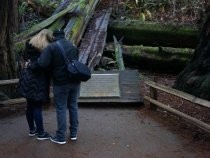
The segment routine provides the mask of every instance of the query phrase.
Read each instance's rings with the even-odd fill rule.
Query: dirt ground
[[[67,144],[63,145],[58,145],[53,143],[48,140],[43,141],[39,141],[34,137],[28,137],[28,130],[25,115],[21,114],[14,116],[6,117],[0,120],[0,154],[2,158],[35,158],[39,157],[52,158],[59,158],[57,157],[68,158],[125,158],[129,157],[136,158],[209,158],[210,154],[210,148],[193,142],[189,139],[178,132],[170,128],[166,125],[164,120],[160,120],[153,112],[150,113],[142,107],[130,107],[128,105],[123,108],[105,107],[80,107],[79,112],[79,124],[78,141],[74,142],[67,140]],[[56,117],[54,108],[50,108],[44,111],[44,125],[46,130],[52,134],[56,129]],[[66,134],[68,139],[69,130]]]

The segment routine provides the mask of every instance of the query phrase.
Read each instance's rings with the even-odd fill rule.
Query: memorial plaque
[[[80,98],[87,97],[120,97],[119,79],[119,74],[92,74],[91,79],[86,82],[83,82],[81,83]]]

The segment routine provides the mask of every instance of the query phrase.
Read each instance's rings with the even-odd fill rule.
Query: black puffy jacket
[[[32,99],[38,101],[45,101],[49,99],[49,87],[50,79],[49,74],[44,71],[45,70],[33,71],[29,68],[28,68],[23,69],[23,70],[20,77],[18,88],[21,95],[22,96],[28,99]],[[31,65],[32,64],[36,62],[40,55],[40,54],[39,50],[38,50],[30,44],[29,44],[27,40],[25,50],[25,61],[30,60]]]

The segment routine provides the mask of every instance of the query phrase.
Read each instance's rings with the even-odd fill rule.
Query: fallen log
[[[197,44],[198,34],[198,30],[195,28],[187,26],[179,26],[171,24],[167,24],[147,22],[147,23],[135,20],[131,20],[133,21],[113,21],[109,23],[108,32],[108,41],[112,41],[112,36],[114,35],[118,38],[124,37],[123,43],[127,44],[140,45],[159,46],[171,47],[182,48],[195,48],[196,44]]]
[[[107,28],[109,20],[109,18],[111,14],[111,8],[109,8],[109,9],[101,11],[98,13],[94,14],[94,15],[87,28],[87,30],[83,38],[79,47],[80,54],[79,56],[79,60],[84,63],[86,64],[87,63],[90,69],[92,69],[97,65],[98,65],[102,56],[107,34]]]
[[[25,39],[23,38],[26,38],[36,33],[42,29],[43,29],[50,25],[54,22],[59,18],[60,18],[66,14],[67,13],[72,11],[79,5],[85,1],[86,0],[81,0],[78,2],[74,3],[70,5],[65,9],[57,14],[54,15],[45,20],[38,24],[34,26],[30,29],[20,33],[20,34],[14,37],[14,41],[21,41]]]
[[[139,68],[152,70],[162,72],[177,73],[181,71],[186,65],[189,61],[193,53],[193,49],[184,48],[184,49],[180,48],[160,47],[155,47],[135,46],[127,46],[123,45],[122,48],[123,57],[126,64],[130,66],[138,66]],[[105,55],[110,56],[110,54],[114,54],[114,44],[110,44],[105,47],[104,52]]]
[[[61,29],[65,24],[65,20],[62,18],[61,18],[57,20],[47,28],[52,31],[53,31],[57,29]],[[25,42],[31,37],[27,38],[25,38],[25,39],[19,42],[16,42],[14,45],[14,51],[17,53],[21,53],[25,46]],[[19,54],[18,54],[18,55],[22,56]]]
[[[67,7],[70,3],[71,2],[74,0],[64,0],[60,5],[59,4],[55,10],[52,15],[54,15],[58,13],[62,10],[66,8],[66,5]]]
[[[69,21],[64,30],[65,32],[66,38],[73,42],[76,45],[78,45],[83,35],[89,21],[92,16],[93,13],[96,7],[96,6],[100,0],[90,0],[88,1],[84,1],[77,6],[78,7],[74,10],[77,16],[72,17]]]
[[[152,47],[140,45],[130,46],[126,45],[122,45],[123,53],[125,54],[129,54],[133,56],[140,56],[144,54],[159,56],[162,56],[169,57],[173,55],[178,57],[179,58],[191,58],[194,52],[194,49],[186,48],[181,48],[163,47]],[[106,45],[104,51],[109,53],[113,53],[114,51],[114,44],[112,43],[110,43]]]

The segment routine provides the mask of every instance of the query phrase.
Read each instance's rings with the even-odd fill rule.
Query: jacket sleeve
[[[38,61],[34,62],[30,65],[29,64],[29,68],[30,68],[35,71],[37,71],[41,69],[46,68],[49,66],[50,66],[52,57],[51,48],[50,46],[49,46],[45,48],[38,59],[36,60]]]
[[[38,59],[38,62],[41,67],[45,68],[49,66],[50,66],[52,58],[52,50],[50,45],[46,47],[43,51]]]

